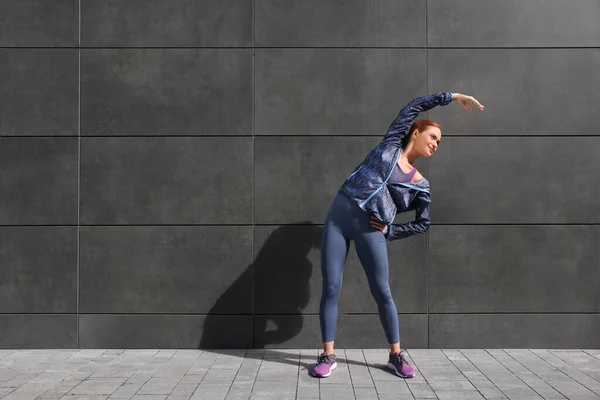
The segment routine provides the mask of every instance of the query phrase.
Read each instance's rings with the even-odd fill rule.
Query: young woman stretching
[[[468,111],[472,111],[469,105],[474,103],[480,110],[484,108],[475,98],[457,93],[441,92],[436,94],[415,98],[399,112],[382,141],[348,177],[334,199],[327,215],[322,235],[321,258],[323,283],[320,307],[320,322],[324,350],[311,372],[314,377],[327,377],[337,365],[334,350],[334,340],[337,320],[338,298],[342,283],[343,270],[351,240],[355,242],[356,251],[366,274],[371,292],[377,304],[379,315],[389,346],[390,353],[387,366],[399,376],[405,378],[414,376],[414,369],[406,362],[400,347],[397,311],[389,286],[389,273],[386,240],[394,240],[427,232],[430,224],[429,214],[430,190],[428,182],[413,166],[419,156],[429,157],[437,151],[441,136],[441,126],[433,121],[425,120],[414,122],[420,112],[457,101]],[[412,222],[396,225],[391,225],[398,212],[416,211],[416,219]]]

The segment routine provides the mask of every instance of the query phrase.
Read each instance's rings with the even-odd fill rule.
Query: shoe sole
[[[400,373],[392,363],[388,362],[387,367],[392,370],[394,370],[395,374],[400,377],[405,378],[412,378],[416,375],[415,374],[411,375],[404,375]]]
[[[337,362],[335,362],[331,367],[329,373],[321,375],[319,374],[314,374],[313,372],[313,376],[321,378],[329,377],[331,375],[331,371],[332,371],[337,368]]]

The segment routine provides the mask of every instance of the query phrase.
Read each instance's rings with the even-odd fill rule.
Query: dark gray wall
[[[392,289],[400,315],[402,347],[600,347],[600,118],[596,115],[600,97],[600,0],[398,0],[390,1],[254,0],[94,0],[0,0],[0,347],[295,347],[319,347],[318,307],[320,292],[319,237],[328,206],[345,177],[379,140],[400,108],[413,97],[442,90],[473,94],[486,105],[485,113],[465,113],[455,104],[428,113],[445,126],[439,154],[417,164],[433,185],[432,225],[429,234],[389,244]],[[337,342],[339,347],[386,347],[383,332],[359,261],[352,249],[344,275]]]

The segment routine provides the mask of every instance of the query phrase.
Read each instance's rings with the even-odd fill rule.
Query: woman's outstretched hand
[[[373,216],[371,216],[370,222],[373,227],[379,230],[384,234],[386,233],[387,229],[387,225],[381,223],[378,219]]]
[[[484,106],[477,101],[474,97],[465,95],[458,93],[453,93],[452,95],[452,99],[460,104],[464,108],[470,112],[472,111],[471,106],[470,108],[469,104],[473,104],[477,106],[477,108],[478,108],[483,111],[484,107]]]

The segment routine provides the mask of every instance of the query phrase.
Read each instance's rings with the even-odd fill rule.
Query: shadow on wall
[[[225,292],[211,308],[204,323],[202,336],[199,345],[199,349],[224,348],[244,348],[248,347],[263,348],[269,345],[286,342],[300,333],[303,325],[303,317],[300,313],[308,304],[311,296],[309,283],[313,272],[313,266],[308,257],[311,248],[320,249],[322,227],[309,225],[311,221],[305,221],[299,225],[277,227],[266,239],[255,260]],[[255,314],[253,322],[254,336],[254,343],[249,343],[244,337],[252,336],[247,327],[236,326],[221,310],[238,301],[246,301],[239,298],[239,293],[244,293],[248,286],[253,287],[254,304],[253,309]],[[256,233],[256,239],[260,241],[260,227]]]

